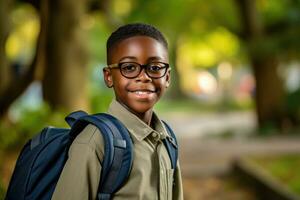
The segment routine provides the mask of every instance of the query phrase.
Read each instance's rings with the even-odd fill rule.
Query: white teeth
[[[150,94],[152,92],[148,91],[134,91],[135,94],[141,95],[146,94]]]

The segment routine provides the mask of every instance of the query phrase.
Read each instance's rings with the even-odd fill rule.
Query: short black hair
[[[109,53],[113,46],[128,38],[136,36],[147,36],[152,38],[156,40],[162,44],[167,50],[168,48],[168,44],[165,38],[161,32],[158,29],[151,25],[142,23],[130,23],[132,24],[127,24],[120,27],[115,31],[111,34],[107,41],[106,45],[107,57],[107,62],[109,62]]]

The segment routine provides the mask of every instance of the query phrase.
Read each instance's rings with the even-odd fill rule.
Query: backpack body
[[[116,118],[108,114],[100,113],[102,114],[89,115],[82,111],[78,111],[72,113],[65,118],[72,129],[66,129],[50,127],[45,128],[38,134],[25,144],[17,160],[16,164],[7,192],[5,200],[50,200],[55,189],[56,184],[62,171],[68,156],[68,150],[73,141],[80,132],[89,124],[95,125],[100,131],[104,139],[104,156],[102,165],[101,177],[97,196],[98,200],[107,200],[111,199],[113,195],[123,184],[129,175],[132,166],[133,152],[132,143],[129,132],[123,124]],[[165,122],[164,123],[168,131],[171,136],[163,141],[168,151],[172,164],[172,168],[176,169],[176,164],[178,155],[177,148],[177,143],[174,134]]]
[[[68,134],[69,130],[67,129],[45,128],[45,129],[33,139],[27,142],[23,148],[19,157],[17,160],[13,175],[12,176],[6,197],[7,200],[23,200],[51,199],[52,194],[54,191],[57,181],[66,161],[68,152],[68,147],[71,143],[71,139]],[[41,144],[37,144],[39,140]]]

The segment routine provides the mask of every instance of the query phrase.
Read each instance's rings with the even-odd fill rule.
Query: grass
[[[292,154],[290,155],[286,155],[267,157],[259,157],[251,158],[251,161],[252,160],[266,171],[276,179],[282,183],[288,186],[289,189],[293,192],[299,195],[300,195],[300,175],[299,171],[300,167],[300,155]]]

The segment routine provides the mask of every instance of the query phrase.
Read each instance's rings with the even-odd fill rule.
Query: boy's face
[[[103,71],[106,84],[109,87],[113,87],[117,101],[128,107],[132,113],[142,114],[152,109],[154,105],[164,93],[170,82],[170,71],[169,68],[165,76],[157,79],[153,79],[146,74],[144,68],[136,78],[127,78],[122,75],[119,68],[105,68]],[[143,65],[155,62],[159,62],[168,63],[168,53],[166,48],[159,42],[151,37],[143,36],[135,36],[126,39],[115,45],[109,52],[110,64],[113,64],[123,62],[135,62]]]

